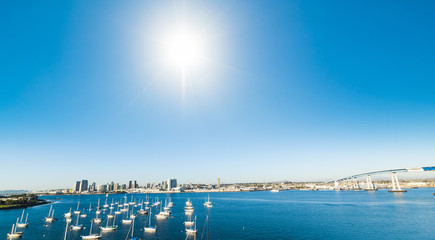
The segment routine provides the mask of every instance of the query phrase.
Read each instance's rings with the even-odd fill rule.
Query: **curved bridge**
[[[399,184],[397,177],[397,172],[416,172],[431,171],[435,171],[435,166],[427,166],[429,167],[408,168],[396,169],[376,171],[358,174],[332,181],[330,183],[334,182],[335,188],[341,190],[340,183],[345,182],[348,184],[347,189],[352,190],[361,189],[356,179],[357,178],[366,176],[367,183],[366,181],[367,187],[363,189],[368,191],[373,190],[377,190],[374,185],[371,179],[371,176],[374,175],[389,173],[391,174],[392,188],[391,192],[406,192],[406,190],[402,190]]]

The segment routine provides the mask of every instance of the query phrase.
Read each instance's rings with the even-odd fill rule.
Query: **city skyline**
[[[223,183],[288,181],[328,181],[356,173],[388,169],[428,166],[435,166],[435,75],[433,71],[435,48],[434,16],[431,11],[435,6],[433,1],[409,2],[405,1],[389,2],[368,1],[361,5],[343,1],[313,2],[301,1],[233,1],[125,2],[110,1],[100,2],[74,1],[47,3],[0,2],[0,28],[4,37],[0,38],[0,155],[1,162],[0,190],[18,189],[37,190],[69,186],[78,179],[93,179],[93,183],[111,181],[127,183],[132,179],[142,182],[155,182],[172,178],[184,182],[216,183],[218,177]],[[166,39],[176,40],[180,29],[190,34],[179,36],[189,47],[180,53],[191,57],[167,59],[169,50],[177,46]]]

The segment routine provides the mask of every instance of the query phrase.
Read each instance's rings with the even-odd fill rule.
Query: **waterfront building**
[[[76,181],[73,187],[72,191],[75,192],[79,192],[80,188],[80,181]]]
[[[220,187],[220,178],[217,178],[217,186],[216,186],[218,190]]]
[[[79,191],[80,192],[84,192],[88,190],[88,180],[83,180],[80,182]]]

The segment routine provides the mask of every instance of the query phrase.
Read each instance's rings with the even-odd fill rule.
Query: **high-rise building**
[[[84,192],[88,190],[88,180],[83,180],[80,182],[79,191],[80,192]]]
[[[129,189],[133,188],[133,185],[131,180],[130,179],[128,186]]]
[[[164,190],[168,190],[168,182],[166,181],[162,181],[161,189]]]
[[[80,181],[76,181],[73,187],[72,191],[75,192],[79,192],[80,188]]]
[[[118,191],[119,185],[119,183],[115,183],[114,186],[114,191]]]
[[[175,179],[168,179],[168,184],[167,182],[168,190],[172,190],[170,189],[175,188],[177,187],[177,180]]]
[[[219,190],[220,186],[220,178],[217,178],[217,187]]]
[[[108,186],[104,185],[98,185],[97,190],[99,193],[105,193],[107,188],[106,187]]]
[[[138,188],[138,185],[136,180],[134,180],[133,188]]]

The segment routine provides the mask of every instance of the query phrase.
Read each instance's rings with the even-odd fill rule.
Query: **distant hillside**
[[[21,194],[29,192],[29,190],[0,190],[0,195],[6,195],[17,194]]]

